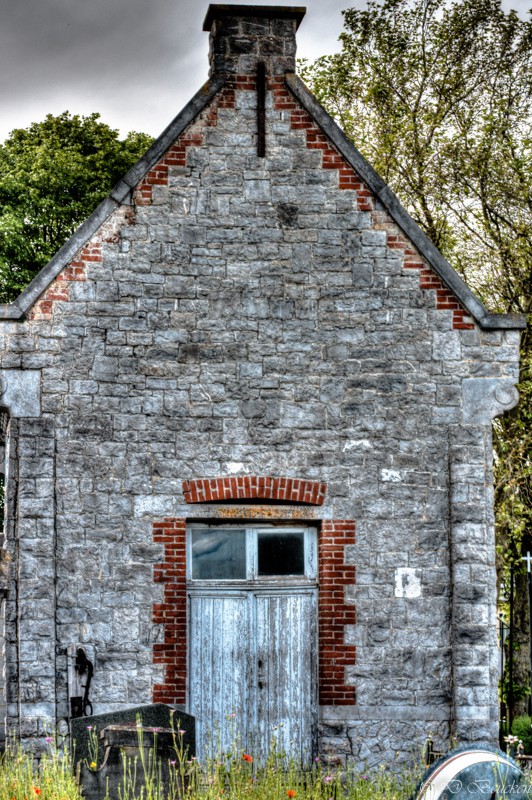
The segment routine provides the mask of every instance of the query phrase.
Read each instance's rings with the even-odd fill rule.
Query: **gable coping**
[[[66,266],[73,260],[76,254],[88,241],[115,210],[122,204],[131,205],[132,191],[145,174],[156,164],[173,143],[212,100],[224,85],[226,77],[219,75],[206,82],[177,116],[172,121],[146,152],[115,185],[109,194],[84,221],[67,241],[21,293],[13,303],[0,305],[0,321],[21,319],[62,270]]]
[[[340,153],[360,176],[391,216],[449,289],[454,292],[465,308],[483,329],[526,329],[526,315],[513,313],[493,315],[489,312],[403,207],[396,196],[295,73],[285,73],[285,82],[292,93],[332,142]],[[132,191],[150,169],[157,163],[173,143],[214,98],[226,82],[225,75],[219,73],[206,82],[130,170],[118,181],[109,194],[89,216],[21,293],[13,303],[0,304],[0,321],[20,320],[54,280],[115,210],[122,204],[132,205]]]
[[[431,266],[448,288],[453,291],[465,308],[484,329],[526,329],[526,315],[516,313],[498,314],[490,314],[485,307],[403,207],[397,197],[314,96],[310,92],[299,76],[294,73],[286,73],[285,83],[296,98],[333,143],[340,153],[359,175],[386,209],[392,218]]]

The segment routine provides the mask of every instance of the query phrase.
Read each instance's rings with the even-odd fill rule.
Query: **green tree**
[[[532,22],[520,19],[514,11],[505,14],[498,0],[370,0],[365,10],[351,9],[344,12],[345,30],[341,36],[342,52],[303,64],[302,73],[316,95],[395,192],[414,219],[492,311],[525,313],[532,322]],[[528,596],[520,551],[532,547],[532,339],[529,330],[523,335],[521,349],[520,403],[517,409],[494,424],[496,518],[500,577],[507,589],[510,564],[516,568],[516,658],[514,666],[516,713],[526,713],[526,688],[530,685]]]
[[[99,114],[82,117],[65,112],[56,117],[49,114],[43,122],[33,123],[28,129],[16,129],[0,147],[0,303],[13,300],[108,193],[112,187],[146,150],[153,140],[146,134],[132,132],[123,140],[118,139],[118,132],[100,121]]]

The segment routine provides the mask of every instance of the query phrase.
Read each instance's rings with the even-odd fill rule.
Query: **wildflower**
[[[94,761],[93,760],[90,764],[90,768],[93,769],[95,769],[97,766],[96,762]]]
[[[327,783],[329,783],[333,781],[333,776],[331,775],[327,775],[323,777],[323,781]]]
[[[40,795],[41,793],[41,789],[37,787],[33,787],[33,790],[36,795]]]
[[[46,743],[51,744],[53,742],[53,738],[51,737],[46,737],[45,740]]]
[[[87,730],[90,731],[94,730],[93,729],[93,727],[94,726],[91,725],[87,726]]]
[[[186,732],[185,730],[181,729],[180,728],[178,732],[180,735],[184,735]]]
[[[170,762],[169,762],[171,766],[175,766],[176,764],[176,760],[170,760]]]
[[[364,774],[364,775],[361,776],[361,780],[365,780],[369,779],[366,777],[368,776]]]
[[[294,798],[296,795],[296,791],[291,789],[288,789],[286,793],[289,799],[290,798]]]
[[[253,760],[252,756],[248,754],[243,754],[242,759],[249,763],[251,763]]]
[[[320,762],[320,758],[319,757],[315,757],[314,760],[315,763],[319,763]]]

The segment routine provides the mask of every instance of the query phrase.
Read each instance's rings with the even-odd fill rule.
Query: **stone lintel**
[[[299,524],[307,522],[312,523],[323,520],[334,518],[332,507],[326,506],[315,507],[309,506],[274,505],[266,503],[249,504],[208,504],[194,505],[179,503],[176,497],[171,495],[143,495],[135,497],[135,517],[176,517],[188,519],[209,520],[222,520],[236,523],[242,520],[254,520],[267,522],[271,520],[293,520]]]

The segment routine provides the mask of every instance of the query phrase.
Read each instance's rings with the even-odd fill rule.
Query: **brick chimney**
[[[219,74],[235,74],[246,75],[255,73],[258,61],[264,63],[266,72],[270,76],[283,74],[287,72],[295,72],[296,32],[306,12],[305,7],[275,6],[262,6],[211,4],[208,9],[202,30],[210,32],[210,75]]]

